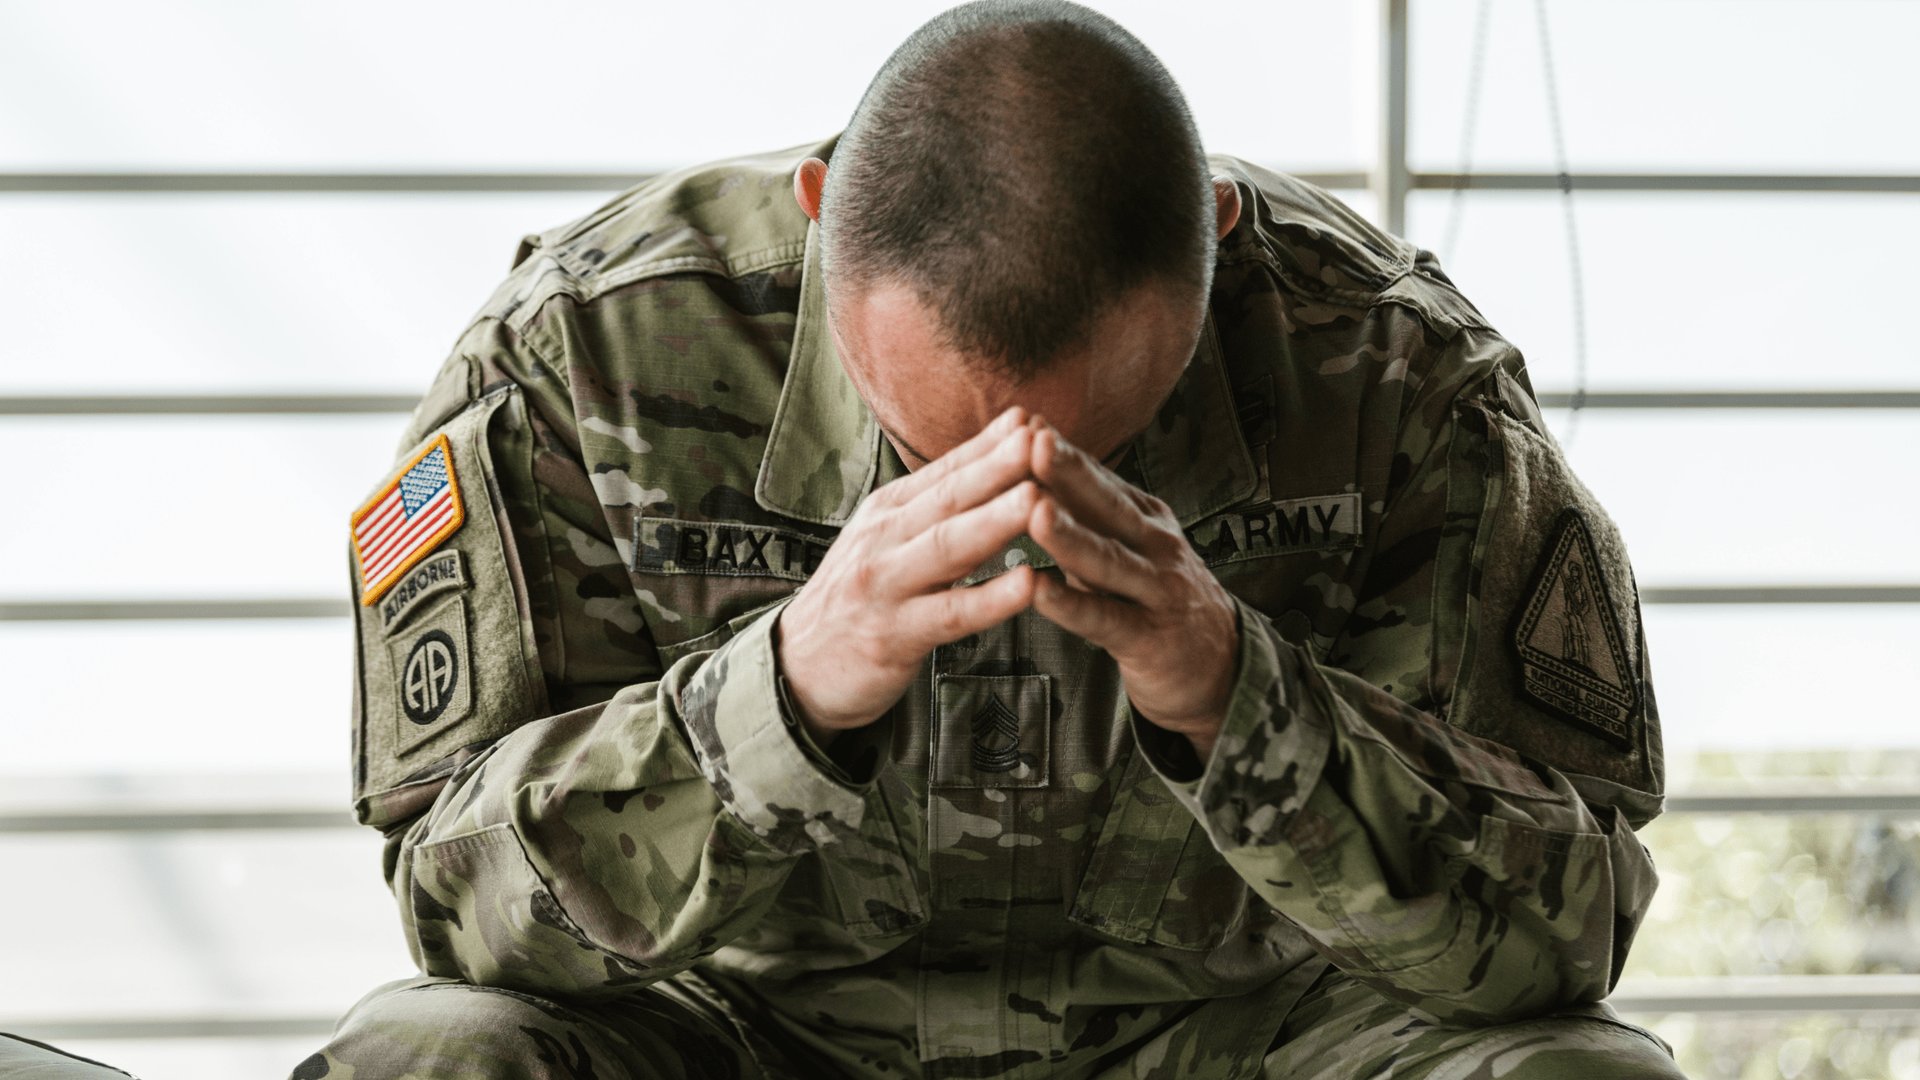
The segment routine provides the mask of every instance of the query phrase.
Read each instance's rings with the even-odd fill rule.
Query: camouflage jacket
[[[769,628],[865,495],[906,471],[841,370],[826,324],[814,229],[790,196],[792,169],[823,145],[681,171],[637,186],[581,220],[523,241],[513,272],[464,333],[410,421],[395,469],[355,517],[357,624],[356,813],[387,833],[387,868],[415,959],[425,972],[555,995],[615,995],[691,969],[789,1046],[835,1044],[909,1075],[1055,1075],[1150,1041],[1174,1021],[1203,1024],[1225,1075],[1253,1068],[1281,1017],[1328,961],[1438,1021],[1489,1023],[1600,1000],[1611,990],[1657,880],[1635,830],[1660,811],[1664,767],[1634,584],[1618,532],[1564,463],[1537,410],[1519,351],[1489,327],[1427,252],[1378,230],[1319,188],[1224,156],[1211,163],[1239,185],[1245,212],[1221,246],[1203,341],[1178,385],[1119,471],[1169,504],[1240,611],[1237,683],[1221,738],[1207,763],[1132,717],[1111,658],[1032,614],[934,652],[914,688],[881,721],[818,750],[781,709]],[[1046,556],[1024,539],[969,580]],[[979,756],[994,730],[1017,741],[1017,768]]]

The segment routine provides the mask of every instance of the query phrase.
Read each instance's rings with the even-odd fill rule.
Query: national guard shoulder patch
[[[1522,687],[1527,696],[1553,713],[1575,723],[1622,747],[1631,746],[1631,719],[1639,705],[1637,683],[1628,654],[1628,645],[1584,516],[1571,507],[1560,514],[1514,631],[1514,643],[1523,671]]]
[[[353,545],[361,583],[361,604],[370,606],[441,542],[462,527],[465,516],[447,435],[442,433],[412,458],[352,518]]]

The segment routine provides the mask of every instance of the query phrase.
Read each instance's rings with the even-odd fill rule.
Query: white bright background
[[[941,3],[337,2],[321,5],[0,0],[0,171],[647,171],[814,140],[839,128],[877,64]],[[0,394],[419,392],[468,317],[506,270],[518,237],[586,213],[604,194],[0,194]],[[370,831],[0,836],[0,1028],[32,1034],[36,1020],[186,1016],[336,1016],[375,983],[409,973]],[[345,596],[345,516],[386,470],[401,417],[0,418],[0,600]],[[1908,196],[1578,194],[1592,389],[1910,389],[1920,382],[1912,317],[1920,201]],[[0,808],[180,800],[345,807],[350,640],[344,619],[254,621],[0,622]],[[1620,0],[1607,4],[1548,3],[1572,170],[1920,173],[1909,64],[1920,5],[1889,0]],[[1920,412],[1598,412],[1583,415],[1570,455],[1627,534],[1642,585],[1920,583],[1913,473],[1920,450]],[[1920,647],[1920,610],[1876,607],[1653,607],[1646,612],[1670,749],[1920,746],[1908,680]],[[1179,4],[1096,2],[1156,50],[1185,88],[1209,147],[1289,171],[1362,171],[1374,162],[1378,34],[1375,4],[1261,0]],[[1437,249],[1460,211],[1459,243],[1439,253],[1457,284],[1529,356],[1538,389],[1569,390],[1572,377],[1568,260],[1559,194],[1420,193],[1410,200],[1408,236]],[[1495,0],[1472,168],[1554,169],[1531,4]],[[1416,0],[1413,21],[1410,151],[1415,169],[1459,169],[1473,4]],[[63,1041],[155,1079],[284,1075],[316,1039]],[[1341,192],[1359,211],[1375,212],[1366,192]]]

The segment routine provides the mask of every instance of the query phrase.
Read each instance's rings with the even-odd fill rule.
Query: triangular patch
[[[1636,677],[1628,657],[1627,643],[1587,523],[1578,510],[1568,509],[1562,514],[1535,576],[1535,582],[1514,633],[1514,642],[1522,668],[1524,693],[1548,710],[1622,746],[1631,748],[1630,722],[1639,703]]]

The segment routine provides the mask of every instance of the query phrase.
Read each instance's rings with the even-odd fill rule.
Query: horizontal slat
[[[1920,193],[1920,176],[1892,174],[1815,174],[1578,172],[1565,177],[1573,189],[1587,191],[1734,192],[1818,193]],[[1418,172],[1411,174],[1415,189],[1522,191],[1559,190],[1562,185],[1562,174],[1542,172],[1484,172],[1480,173]]]
[[[1617,1011],[1632,1014],[1689,1013],[1828,1013],[1920,1010],[1920,976],[1901,975],[1844,976],[1742,976],[1635,980],[1624,982],[1608,1000]],[[217,1037],[326,1036],[333,1030],[337,1017],[283,1015],[251,1017],[224,1016],[85,1018],[52,1018],[34,1021],[23,1034],[46,1040],[79,1039],[157,1039]]]
[[[1642,603],[1701,605],[1920,603],[1920,585],[1771,585],[1767,586],[1650,586],[1638,590]]]
[[[1852,391],[1591,391],[1582,395],[1561,391],[1538,393],[1538,402],[1545,408],[1566,408],[1574,405],[1577,396],[1582,409],[1905,409],[1920,408],[1920,391],[1886,390]]]
[[[135,807],[118,806],[104,810],[62,808],[43,812],[24,807],[0,809],[0,834],[311,830],[356,827],[358,823],[345,811],[325,808],[272,806],[199,808],[172,806]],[[1920,816],[1920,789],[1890,790],[1858,791],[1780,791],[1700,792],[1669,794],[1664,808],[1668,814],[1814,814]]]
[[[0,193],[513,193],[589,191],[617,191],[651,178],[651,173],[572,172],[469,173],[453,172],[387,173],[221,172],[102,172],[64,173],[0,172]]]
[[[17,811],[0,811],[0,834],[25,834],[91,832],[124,833],[245,830],[250,831],[330,829],[357,825],[350,814],[337,810],[271,808],[190,810],[154,808],[150,809],[116,809],[109,811],[63,811],[45,814]]]
[[[281,597],[250,599],[85,600],[0,601],[0,622],[127,620],[301,619],[345,616],[351,612],[349,601],[319,597]],[[1920,585],[1870,585],[1700,586],[1646,586],[1638,592],[1644,604],[1723,605],[1832,604],[1897,604],[1920,603]]]
[[[37,601],[0,602],[0,622],[16,621],[309,619],[345,616],[350,613],[350,602],[340,598],[285,598],[181,600]]]
[[[1821,790],[1762,789],[1741,791],[1701,791],[1670,793],[1665,802],[1665,812],[1675,814],[1840,814],[1863,815],[1920,815],[1920,789],[1894,789],[1837,791]]]
[[[364,393],[358,394],[318,394],[57,395],[0,397],[0,416],[92,416],[301,415],[382,414],[410,412],[420,395]]]
[[[87,395],[0,396],[0,416],[252,415],[377,414],[409,412],[418,400],[418,395],[366,393],[356,394]],[[1579,397],[1583,409],[1920,409],[1920,390],[1805,391],[1593,391]],[[1577,395],[1562,390],[1539,393],[1539,403],[1548,409],[1572,407]]]
[[[1632,1013],[1701,1013],[1906,1011],[1920,1009],[1920,975],[1727,976],[1625,980],[1609,1000],[1618,1011]]]
[[[295,1037],[325,1038],[330,1035],[338,1017],[290,1016],[234,1017],[230,1016],[83,1018],[52,1018],[19,1025],[14,1033],[47,1042],[89,1039],[182,1039]]]

